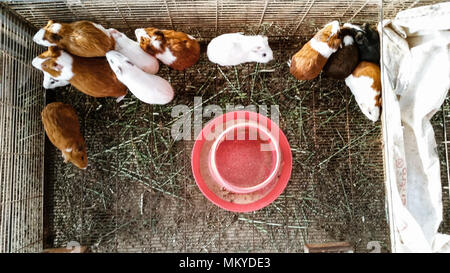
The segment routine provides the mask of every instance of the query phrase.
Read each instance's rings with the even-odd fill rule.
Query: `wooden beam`
[[[75,247],[71,249],[69,248],[51,248],[45,249],[44,248],[43,253],[86,253],[88,249],[88,247],[86,246],[82,246],[78,248],[75,248]]]
[[[353,249],[349,243],[347,242],[333,242],[335,243],[314,244],[305,244],[305,245],[304,249],[305,253],[353,253]]]

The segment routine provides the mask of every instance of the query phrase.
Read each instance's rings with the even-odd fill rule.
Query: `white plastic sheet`
[[[387,200],[391,231],[392,252],[450,252],[450,236],[437,232],[443,216],[442,195],[442,187],[440,177],[440,166],[433,129],[429,120],[440,108],[446,97],[450,86],[450,2],[402,11],[392,20],[385,20],[378,26],[382,39],[382,50],[383,126],[385,146],[385,161]]]

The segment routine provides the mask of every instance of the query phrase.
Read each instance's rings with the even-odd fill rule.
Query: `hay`
[[[225,251],[261,251],[302,252],[304,244],[345,240],[354,244],[358,250],[365,251],[368,241],[380,241],[384,251],[389,250],[389,233],[385,216],[381,136],[380,126],[365,119],[344,83],[323,78],[312,81],[297,81],[290,75],[286,61],[298,48],[298,41],[281,39],[272,45],[276,61],[266,64],[246,64],[235,67],[220,67],[210,63],[203,54],[198,64],[184,72],[173,71],[162,65],[159,74],[170,81],[176,92],[175,100],[166,106],[153,106],[142,103],[129,94],[119,105],[112,98],[94,99],[72,89],[48,90],[49,100],[71,102],[79,114],[88,145],[89,165],[87,172],[83,172],[63,163],[56,150],[50,146],[47,150],[47,169],[52,169],[53,175],[47,175],[46,182],[52,184],[52,246],[62,246],[69,240],[78,240],[83,244],[92,245],[94,251],[148,251],[155,252],[178,251],[208,252]],[[202,96],[203,105],[216,104],[224,108],[228,104],[280,106],[280,126],[289,139],[293,156],[293,173],[286,190],[272,205],[254,213],[238,214],[224,211],[212,204],[201,194],[191,174],[190,157],[193,141],[174,141],[170,134],[171,127],[180,117],[172,118],[170,114],[173,106],[183,104],[189,106],[192,115],[195,96]],[[203,118],[204,124],[210,119]]]

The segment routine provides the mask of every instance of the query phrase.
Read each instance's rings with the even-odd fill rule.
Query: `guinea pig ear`
[[[83,151],[84,146],[82,145],[84,144],[78,144],[77,147],[77,151],[79,152]]]
[[[54,21],[53,20],[49,20],[46,26],[47,27],[48,27],[54,23]]]
[[[362,27],[367,33],[370,29],[370,25],[368,23],[364,23],[362,26]]]
[[[381,106],[382,104],[382,102],[381,95],[377,95],[376,98],[376,106]]]
[[[59,50],[59,48],[55,46],[50,46],[49,48],[48,46],[48,51],[52,54],[56,54]]]
[[[355,39],[356,43],[361,44],[363,44],[364,40],[364,34],[362,32],[358,32],[355,36]]]
[[[254,52],[259,52],[263,47],[261,45],[257,45],[253,47],[252,50]]]
[[[51,68],[57,71],[62,71],[62,70],[64,67],[60,64],[59,64],[56,62],[54,62]]]
[[[55,43],[61,40],[62,38],[63,37],[58,34],[52,33],[48,36],[48,38],[49,42],[54,43]]]
[[[109,28],[108,31],[110,34],[115,34],[119,33],[118,30],[117,30],[113,28]]]
[[[154,35],[158,36],[161,41],[164,41],[165,39],[165,37],[162,31],[158,30],[154,32]]]
[[[145,43],[145,48],[144,50],[151,55],[155,55],[156,54],[154,50],[152,48],[151,43],[147,43],[146,45]],[[142,36],[141,39],[143,39]]]

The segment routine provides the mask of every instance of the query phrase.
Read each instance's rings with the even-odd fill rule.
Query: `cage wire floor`
[[[290,74],[285,61],[306,42],[295,36],[311,37],[318,27],[331,20],[375,23],[379,21],[379,1],[339,1],[339,5],[330,1],[252,1],[236,4],[219,1],[204,2],[201,8],[190,1],[172,1],[136,2],[136,6],[126,1],[20,1],[8,0],[1,2],[29,23],[31,28],[41,27],[49,19],[65,21],[89,19],[108,27],[115,27],[133,37],[132,30],[150,20],[162,28],[175,28],[198,37],[214,37],[219,29],[255,33],[268,22],[277,21],[267,33],[276,59],[267,65],[247,64],[231,68],[216,66],[208,61],[204,52],[207,39],[203,40],[201,60],[194,66],[183,72],[172,71],[162,64],[159,74],[173,85],[176,95],[172,103],[164,106],[149,105],[142,103],[130,94],[118,105],[113,98],[98,99],[87,96],[71,87],[48,90],[46,94],[47,102],[60,101],[74,105],[88,146],[89,168],[83,171],[63,162],[60,152],[46,139],[45,148],[44,203],[44,247],[63,247],[73,240],[97,252],[302,252],[305,243],[349,241],[357,252],[368,252],[368,242],[377,241],[383,252],[390,251],[389,232],[386,214],[382,147],[380,122],[372,123],[363,116],[344,82],[320,77],[313,81],[297,81]],[[177,119],[170,116],[174,105],[185,104],[193,110],[194,98],[202,96],[203,106],[215,104],[225,109],[226,105],[279,105],[280,126],[289,140],[293,157],[292,176],[283,194],[269,206],[256,212],[239,214],[225,211],[211,203],[202,195],[193,178],[190,164],[193,141],[173,141],[170,128]],[[450,98],[432,120],[440,157],[443,189],[444,219],[439,231],[450,234],[449,174]],[[433,0],[382,1],[383,18],[392,18],[399,10],[440,2]],[[198,19],[185,24],[192,14]],[[250,28],[243,30],[242,23]]]
[[[61,88],[47,91],[47,102],[60,101],[72,104],[77,111],[88,148],[89,168],[85,171],[79,170],[70,164],[64,164],[60,152],[47,141],[46,145],[45,202],[45,242],[48,247],[64,246],[72,240],[91,247],[92,251],[115,252],[303,252],[305,243],[349,241],[357,251],[366,252],[368,241],[378,241],[382,251],[390,251],[389,232],[385,209],[383,162],[380,122],[372,123],[363,116],[344,82],[320,77],[313,81],[298,81],[290,75],[286,60],[299,49],[299,40],[280,38],[271,42],[275,60],[267,64],[245,64],[233,68],[219,67],[209,62],[204,52],[206,43],[202,43],[202,54],[199,63],[184,72],[173,71],[162,65],[158,74],[171,82],[176,93],[173,103],[163,106],[149,105],[140,102],[130,94],[118,105],[113,98],[94,99],[71,88]],[[171,116],[172,107],[179,104],[188,105],[192,111],[195,96],[202,96],[203,106],[216,104],[225,109],[226,105],[280,105],[280,126],[288,138],[292,150],[293,164],[292,176],[283,194],[268,207],[252,213],[232,213],[215,206],[202,195],[193,178],[190,164],[193,141],[173,141],[170,128],[177,118]],[[203,124],[210,120],[204,117]]]

